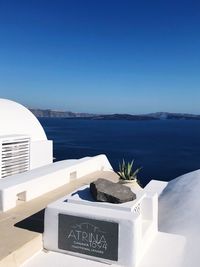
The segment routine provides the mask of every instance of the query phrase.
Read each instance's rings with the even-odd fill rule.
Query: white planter
[[[119,183],[129,187],[134,191],[140,191],[144,189],[138,184],[137,180],[125,180],[119,179]]]

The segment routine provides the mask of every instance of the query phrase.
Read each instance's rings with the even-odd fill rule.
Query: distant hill
[[[200,115],[188,114],[176,113],[158,112],[157,113],[145,114],[138,115],[122,114],[101,115],[95,116],[94,120],[95,119],[106,120],[170,120],[174,119],[183,120],[200,120]]]
[[[152,113],[145,115],[148,116],[164,120],[167,119],[182,119],[189,120],[194,119],[198,120],[200,119],[200,115],[191,114],[183,113],[176,113],[160,112],[155,112],[157,113]]]
[[[94,114],[82,113],[76,113],[69,111],[57,111],[49,109],[44,109],[46,110],[40,109],[29,109],[35,116],[39,118],[43,117],[46,118],[85,118],[92,117],[96,116]]]
[[[181,113],[177,113],[159,112],[147,114],[136,115],[126,114],[104,114],[100,115],[87,113],[76,113],[69,111],[57,111],[49,109],[44,110],[42,109],[30,109],[30,110],[36,117],[41,118],[41,117],[48,118],[69,118],[73,119],[78,118],[84,118],[96,120],[170,120],[174,119],[183,120],[200,120],[200,115],[189,114]]]
[[[112,114],[110,115],[97,115],[92,119],[99,120],[158,120],[159,118],[148,115],[139,115],[123,114]]]

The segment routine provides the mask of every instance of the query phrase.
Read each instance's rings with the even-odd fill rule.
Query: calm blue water
[[[112,165],[116,169],[118,169],[118,164],[122,159],[129,160],[135,159],[135,167],[143,166],[139,176],[143,185],[144,185],[152,179],[170,180],[184,173],[200,168],[200,121],[186,121],[182,120],[158,121],[106,121],[84,120],[56,119],[39,119],[44,128],[49,139],[54,140],[54,156],[59,160],[73,158],[78,158],[97,155],[102,153],[106,154]]]

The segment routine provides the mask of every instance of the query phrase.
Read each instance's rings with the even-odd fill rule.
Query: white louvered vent
[[[11,175],[21,173],[29,170],[30,160],[29,161],[30,155],[30,139],[27,137],[22,137],[20,138],[13,138],[2,140],[2,144],[1,145],[2,149],[1,156],[1,178],[4,178]]]

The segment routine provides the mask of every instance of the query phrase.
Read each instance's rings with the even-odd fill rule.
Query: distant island
[[[100,114],[81,113],[77,113],[69,111],[58,111],[49,109],[43,110],[45,109],[29,109],[36,117],[41,118],[58,118],[75,119],[80,118],[84,119],[101,120],[170,120],[174,119],[179,120],[200,120],[200,115],[181,113],[157,112],[155,113],[137,115],[127,114],[106,114],[98,115]]]
[[[95,116],[95,114],[83,113],[76,113],[69,111],[59,111],[48,109],[30,109],[29,107],[29,109],[36,117],[40,118],[44,117],[42,118],[86,118],[90,117],[90,118]]]

